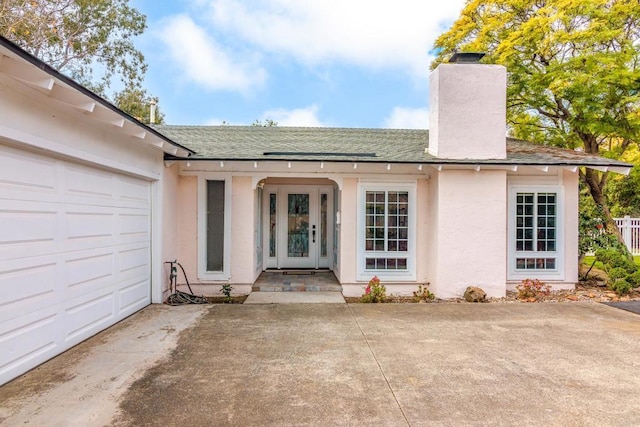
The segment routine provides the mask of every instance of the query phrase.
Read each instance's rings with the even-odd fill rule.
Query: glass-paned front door
[[[288,194],[287,201],[288,199],[287,253],[289,258],[309,258],[309,225],[310,199],[309,194]]]
[[[267,231],[263,233],[264,245],[264,268],[292,269],[301,268],[331,268],[333,259],[334,216],[333,205],[333,186],[299,185],[266,185],[264,189],[265,193],[264,212],[264,227]]]

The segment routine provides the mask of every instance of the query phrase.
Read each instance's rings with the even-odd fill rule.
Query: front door
[[[333,216],[330,205],[333,199],[332,194],[332,187],[307,185],[309,186],[282,186],[265,188],[265,219],[268,225],[265,229],[269,231],[265,238],[265,257],[267,261],[265,267],[285,269],[296,268],[329,268],[329,248],[332,248],[332,240],[333,234],[330,230]]]

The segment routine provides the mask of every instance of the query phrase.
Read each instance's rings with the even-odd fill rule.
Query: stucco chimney
[[[429,153],[437,157],[451,159],[506,159],[506,68],[499,65],[491,65],[477,63],[483,54],[458,53],[453,56],[449,63],[440,64],[430,75],[430,100]]]

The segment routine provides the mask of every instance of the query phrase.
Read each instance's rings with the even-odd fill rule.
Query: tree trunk
[[[605,228],[607,232],[616,236],[622,248],[624,248],[626,255],[629,259],[634,259],[628,250],[624,241],[621,233],[611,214],[607,201],[604,195],[603,190],[605,180],[600,179],[597,171],[589,168],[585,168],[585,173],[583,176],[584,181],[588,187],[591,195],[595,203],[602,209]]]

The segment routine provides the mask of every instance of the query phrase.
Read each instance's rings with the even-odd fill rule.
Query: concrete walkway
[[[623,426],[640,424],[640,316],[599,304],[580,303],[538,304],[448,304],[299,304],[221,305],[201,307],[151,307],[38,369],[0,389],[0,424],[159,426],[261,425],[274,426],[368,425],[373,426],[470,425]],[[187,325],[175,344],[176,330]]]
[[[251,292],[243,304],[278,304],[311,303],[340,303],[344,304],[345,300],[341,292]]]

